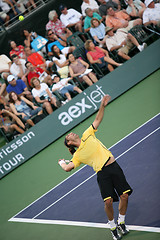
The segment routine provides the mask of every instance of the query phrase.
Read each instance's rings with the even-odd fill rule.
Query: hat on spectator
[[[63,4],[62,3],[59,7],[59,10],[61,11],[65,10],[63,9],[67,7]]]
[[[144,2],[146,6],[147,8],[152,1],[153,3],[153,0],[145,0],[145,2]]]
[[[108,26],[105,27],[105,32],[108,33],[109,31],[113,29],[114,28],[112,28]]]
[[[54,74],[51,76],[52,80],[56,77],[58,77],[58,75]]]
[[[11,75],[10,74],[7,78],[7,81],[10,82],[14,79],[15,79],[15,76]]]

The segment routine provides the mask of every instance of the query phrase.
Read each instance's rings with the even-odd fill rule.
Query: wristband
[[[64,160],[60,160],[58,163],[60,166],[64,163],[66,162]]]

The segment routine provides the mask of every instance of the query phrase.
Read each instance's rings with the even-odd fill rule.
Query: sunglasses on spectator
[[[53,33],[54,32],[50,33],[49,32],[48,36],[52,35]]]

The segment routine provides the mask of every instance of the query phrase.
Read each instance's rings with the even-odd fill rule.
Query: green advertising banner
[[[30,129],[23,134],[0,149],[0,179],[5,176],[14,169],[29,159],[50,144],[55,141],[64,134],[98,110],[101,101],[104,95],[108,93],[112,96],[112,101],[149,75],[160,67],[160,57],[158,49],[160,48],[160,39],[146,49],[145,51],[138,54],[135,57],[128,61],[123,65],[117,68],[112,72],[104,77],[95,84],[88,88],[80,94],[75,97],[69,102],[65,105],[61,107]]]

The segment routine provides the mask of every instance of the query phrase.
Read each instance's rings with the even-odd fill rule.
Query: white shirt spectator
[[[128,32],[126,32],[122,29],[118,29],[116,32],[115,34],[114,32],[114,36],[108,36],[106,39],[106,45],[109,51],[111,50],[111,48],[119,45],[128,38],[127,37]]]
[[[1,0],[0,1],[0,7],[2,8],[3,12],[7,13],[8,12],[10,11],[10,6],[5,2]]]
[[[78,22],[82,16],[82,14],[81,14],[77,11],[76,10],[71,8],[72,9],[68,9],[67,12],[67,14],[61,14],[60,17],[61,22],[66,26],[68,26],[70,24],[74,24]]]
[[[155,20],[153,21],[160,21],[160,3],[156,3],[154,8],[146,8],[146,9],[143,14],[143,24],[147,23],[147,22]]]
[[[141,9],[142,9],[141,3],[143,2],[139,0],[133,0],[133,4],[136,9],[136,13],[137,12]],[[126,9],[126,12],[130,15],[132,11],[132,8],[129,4]],[[127,2],[126,3],[127,5]]]
[[[48,92],[47,94],[46,89],[49,89],[47,84],[46,83],[42,83],[40,84],[41,88],[38,90],[34,88],[32,90],[32,94],[34,98],[38,96],[39,98],[43,96],[44,96],[45,99],[48,99]]]
[[[9,68],[9,63],[11,63],[11,61],[6,55],[2,54],[1,56],[0,54],[0,72],[1,74],[4,70],[8,70],[9,72],[10,66]]]
[[[20,72],[20,68],[18,64],[17,66],[14,62],[11,66],[10,70],[11,74],[15,76],[16,78],[18,76]],[[21,63],[22,69],[24,74],[25,74],[27,70],[25,66],[26,60],[22,59],[19,59],[19,60]]]
[[[55,61],[57,61],[61,64],[63,64],[66,60],[66,58],[64,54],[61,54],[59,55],[60,59],[59,59],[55,57],[52,58],[53,63]],[[56,64],[57,70],[58,72],[60,69],[61,68],[57,65]]]
[[[67,86],[72,84],[65,84],[69,81],[67,80],[71,78],[65,78],[61,80],[53,85],[52,90],[59,88],[60,91],[62,88],[66,86]]]
[[[86,16],[85,11],[85,9],[89,8],[93,9],[97,9],[98,11],[99,7],[99,6],[95,0],[89,0],[89,4],[83,1],[83,2],[81,6],[82,15],[85,16]]]

